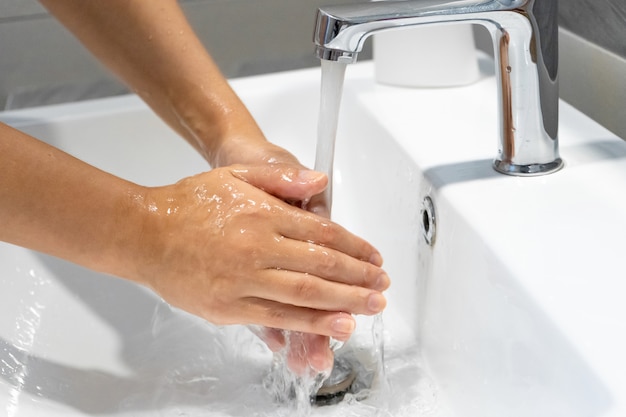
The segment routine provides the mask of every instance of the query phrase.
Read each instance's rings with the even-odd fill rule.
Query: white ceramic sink
[[[388,377],[392,393],[381,403],[359,403],[313,409],[313,415],[422,415],[467,417],[514,416],[626,416],[626,275],[622,241],[626,233],[626,143],[562,102],[560,140],[565,169],[545,177],[521,178],[498,175],[490,166],[496,151],[496,95],[494,78],[487,70],[479,82],[466,88],[415,90],[375,85],[370,62],[348,67],[336,151],[334,219],[374,243],[383,253],[392,284],[384,317]],[[118,279],[100,275],[45,255],[0,243],[0,413],[10,416],[157,415],[266,416],[282,413],[261,386],[272,356],[247,330],[237,327],[217,328],[168,307],[149,291]],[[135,96],[3,113],[0,118],[99,167],[149,186],[168,183],[209,168],[186,143],[174,136]],[[270,139],[295,153],[304,163],[313,166],[320,71],[312,69],[236,80],[232,82]],[[431,248],[423,238],[422,200],[429,195],[435,203],[437,240]],[[370,331],[362,324],[357,339]]]

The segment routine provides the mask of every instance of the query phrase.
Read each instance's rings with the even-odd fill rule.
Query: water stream
[[[334,61],[321,60],[321,78],[320,105],[318,119],[318,132],[315,165],[315,170],[326,173],[328,177],[328,185],[318,203],[322,208],[322,212],[330,218],[332,210],[332,190],[335,147],[345,73],[348,64]],[[384,371],[384,346],[382,314],[378,314],[372,322],[372,358],[374,363],[373,376],[381,390],[387,386]],[[373,381],[369,381],[363,385],[370,385]]]
[[[333,171],[335,147],[345,75],[347,64],[338,62],[321,60],[321,82],[316,154],[314,170],[328,174],[328,185],[322,194],[316,197],[304,207],[330,218],[332,210]],[[372,340],[369,354],[355,354],[355,350],[341,349],[344,345],[335,341],[330,341],[336,357],[342,357],[342,363],[358,375],[352,385],[351,393],[355,399],[363,399],[371,395],[372,387],[384,392],[388,386],[384,370],[384,343],[382,314],[378,314],[372,322],[371,332]],[[313,397],[320,384],[306,381],[304,386],[296,380],[297,392],[309,390],[309,396]],[[307,405],[302,404],[297,408],[301,415],[307,415],[311,412]],[[297,395],[298,401],[306,402],[307,395]],[[321,382],[326,376],[320,375],[317,379]]]
[[[321,209],[329,218],[332,207],[332,198],[333,168],[336,138],[345,73],[347,64],[343,63],[321,60],[321,67],[322,73],[321,82],[320,105],[318,119],[318,126],[317,143],[315,165],[314,169],[320,172],[326,173],[328,177],[328,186],[317,203],[322,207]]]

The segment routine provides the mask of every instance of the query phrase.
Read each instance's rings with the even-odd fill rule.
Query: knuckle
[[[320,244],[329,244],[337,240],[338,232],[337,227],[333,224],[329,222],[325,222],[321,224],[321,233]]]
[[[287,319],[287,317],[284,310],[279,308],[271,308],[266,311],[267,318],[273,327],[282,328]]]
[[[314,282],[310,276],[306,275],[303,278],[296,282],[294,290],[296,297],[302,300],[308,300],[317,296],[318,296],[318,291],[317,287]]]
[[[340,263],[337,254],[324,250],[318,262],[318,266],[320,273],[326,277],[334,275],[334,274]]]

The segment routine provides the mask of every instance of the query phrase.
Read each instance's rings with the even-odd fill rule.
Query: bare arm
[[[133,197],[144,192],[140,187],[99,170],[59,150],[0,123],[0,235],[1,240],[58,256],[95,269],[117,275],[128,276],[121,264],[124,250],[137,245],[140,221]],[[118,233],[126,229],[129,233]]]
[[[292,155],[268,142],[243,104],[232,90],[207,52],[196,36],[175,0],[158,0],[158,7],[153,0],[117,0],[95,1],[73,0],[42,0],[41,3],[81,40],[86,47],[152,107],[155,112],[199,151],[213,167],[228,165],[234,163],[257,163],[272,160],[293,163],[298,162]]]

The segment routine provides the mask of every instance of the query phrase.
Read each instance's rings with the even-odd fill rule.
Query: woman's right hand
[[[135,200],[146,210],[141,239],[143,258],[133,273],[140,275],[140,281],[152,288],[171,304],[216,324],[251,324],[333,337],[345,341],[354,330],[355,324],[352,314],[372,315],[381,312],[387,302],[382,294],[389,284],[389,279],[380,266],[382,262],[380,255],[371,245],[329,220],[285,203],[284,198],[303,199],[319,193],[326,185],[327,179],[323,174],[286,167],[267,165],[263,166],[234,166],[222,168],[181,180],[174,185],[149,189]]]

